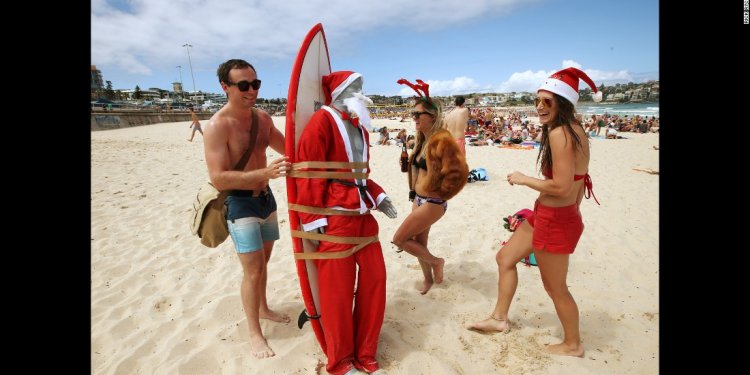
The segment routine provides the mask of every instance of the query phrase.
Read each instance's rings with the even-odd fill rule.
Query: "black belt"
[[[246,197],[257,197],[266,195],[270,193],[270,189],[267,185],[265,189],[259,190],[230,190],[229,194],[227,194],[231,196]]]
[[[332,179],[331,181],[335,183],[338,183],[347,186],[355,187],[358,188],[360,194],[364,201],[365,200],[367,199],[367,187],[365,186],[358,185],[355,183],[343,180],[337,179]]]

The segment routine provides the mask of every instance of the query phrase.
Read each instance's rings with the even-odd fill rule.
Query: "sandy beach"
[[[431,228],[430,252],[445,259],[445,281],[421,296],[415,288],[422,275],[415,257],[397,251],[389,240],[411,209],[406,178],[398,167],[399,146],[371,146],[371,178],[383,186],[400,212],[393,220],[376,211],[387,272],[387,302],[378,355],[380,366],[389,374],[657,374],[659,362],[659,176],[634,169],[659,170],[659,134],[620,133],[627,139],[592,139],[590,172],[600,207],[591,199],[580,204],[585,230],[569,265],[568,284],[580,310],[580,330],[586,352],[584,358],[550,356],[543,351],[544,344],[559,342],[563,334],[552,303],[543,288],[537,268],[519,264],[519,286],[509,313],[513,329],[507,334],[486,335],[466,330],[464,324],[486,318],[493,308],[497,291],[496,250],[512,234],[502,227],[502,218],[524,208],[531,208],[538,193],[527,187],[508,185],[504,176],[514,170],[536,176],[537,151],[466,146],[469,168],[485,167],[490,181],[470,183],[449,204],[446,215]],[[269,264],[268,297],[270,307],[293,317],[288,325],[262,320],[260,325],[277,356],[260,360],[249,354],[248,329],[239,294],[242,271],[230,239],[216,249],[204,248],[188,229],[188,216],[197,188],[207,180],[202,137],[197,133],[193,142],[187,142],[190,121],[92,132],[91,157],[91,374],[315,374],[326,360],[309,325],[298,330],[295,319],[304,308],[294,265],[288,219],[285,178],[269,182],[277,200],[281,235]],[[413,121],[374,120],[375,127],[404,128],[414,135]],[[284,117],[273,117],[276,127],[284,131]],[[280,156],[270,148],[267,153],[269,162]],[[370,143],[377,141],[377,133],[370,133]]]

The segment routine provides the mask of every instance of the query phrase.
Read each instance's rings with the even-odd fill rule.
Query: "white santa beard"
[[[367,109],[366,102],[357,97],[353,97],[342,100],[348,111],[355,113],[359,119],[360,124],[362,124],[368,131],[372,131],[371,123],[371,119],[369,114],[369,110]]]

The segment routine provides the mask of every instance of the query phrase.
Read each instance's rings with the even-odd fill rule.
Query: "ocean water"
[[[630,117],[637,115],[650,117],[652,116],[659,117],[659,103],[626,103],[622,104],[602,103],[597,104],[580,104],[576,106],[577,112],[583,114],[585,118],[593,114],[601,115],[605,113],[612,114],[616,114],[622,117],[626,115]]]

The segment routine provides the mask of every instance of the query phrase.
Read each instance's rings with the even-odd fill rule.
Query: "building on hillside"
[[[198,104],[202,104],[205,100],[206,97],[204,93],[200,91],[196,91],[198,92],[192,92],[188,93],[188,99],[193,102]]]
[[[626,95],[620,92],[619,93],[611,94],[607,96],[607,100],[610,101],[614,101],[621,102],[626,100]]]
[[[223,93],[219,94],[215,93],[205,93],[205,96],[206,100],[209,100],[214,103],[225,104],[227,103],[227,98],[225,94]]]
[[[482,106],[498,106],[501,102],[501,100],[499,96],[493,95],[491,95],[486,96],[482,96],[479,100],[479,105]]]
[[[150,88],[146,90],[140,90],[141,95],[140,100],[154,100],[160,98],[160,92],[158,88]],[[121,90],[122,95],[127,96],[127,100],[131,101],[136,100],[134,97],[135,89],[125,89]]]

